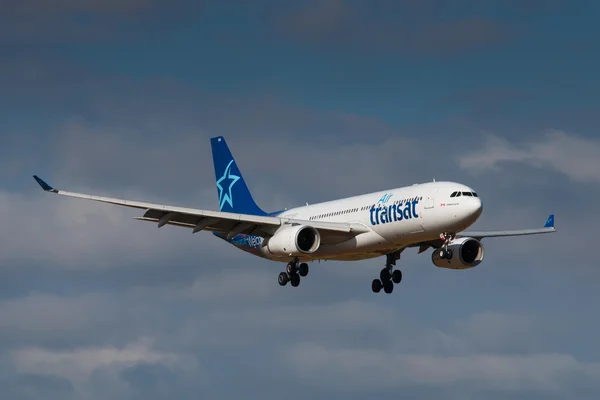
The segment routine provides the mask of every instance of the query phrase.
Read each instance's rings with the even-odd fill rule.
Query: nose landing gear
[[[442,239],[444,243],[443,244],[437,251],[440,259],[451,259],[453,255],[453,250],[448,248],[449,244],[454,240],[456,235],[453,233],[443,232],[445,233],[440,234],[440,239]]]

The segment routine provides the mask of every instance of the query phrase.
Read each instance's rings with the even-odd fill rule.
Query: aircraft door
[[[431,188],[428,192],[426,196],[424,207],[425,209],[429,209],[434,208],[435,200],[436,195],[439,190],[439,188]]]

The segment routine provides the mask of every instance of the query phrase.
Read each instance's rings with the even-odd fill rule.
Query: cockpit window
[[[458,192],[454,192],[449,196],[452,197],[456,197],[457,193]]]
[[[476,192],[472,192],[472,193],[474,197],[478,197],[477,193]]]
[[[472,193],[470,192],[463,192],[461,193],[465,196],[472,196]]]
[[[460,197],[461,196],[461,192],[457,192],[456,197]]]

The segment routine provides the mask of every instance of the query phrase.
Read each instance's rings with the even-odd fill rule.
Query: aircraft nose
[[[471,216],[476,217],[476,218],[480,216],[483,210],[482,200],[478,197],[476,197],[472,199],[471,204],[469,204],[470,212]]]

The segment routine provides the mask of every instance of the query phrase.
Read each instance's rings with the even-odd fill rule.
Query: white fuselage
[[[303,260],[352,260],[376,257],[416,243],[439,239],[441,233],[463,231],[474,223],[482,213],[482,203],[472,189],[462,184],[450,182],[433,182],[426,183],[300,207],[284,211],[279,216],[288,218],[321,221],[357,223],[369,228],[368,232],[360,234],[348,241],[346,236],[337,241],[334,234],[329,236],[315,253],[300,257]],[[274,260],[278,259],[264,250],[259,250],[257,255]],[[453,192],[461,192],[461,197],[449,197]],[[290,259],[284,257],[281,261]]]

